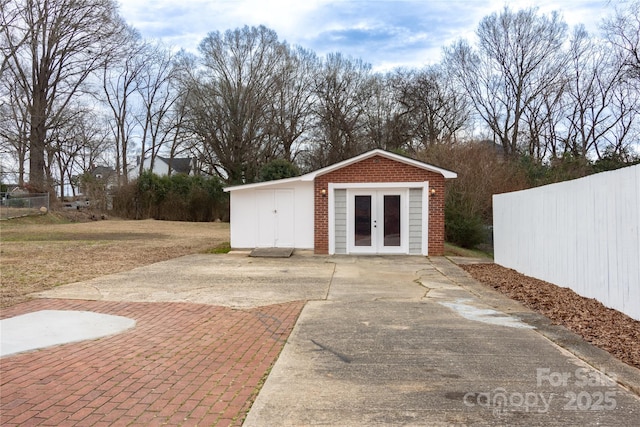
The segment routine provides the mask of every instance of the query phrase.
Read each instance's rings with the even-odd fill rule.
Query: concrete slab
[[[414,257],[404,256],[390,257],[366,256],[336,256],[331,259],[336,266],[327,297],[330,300],[350,301],[375,300],[392,300],[397,299],[408,300],[419,300],[425,296],[429,289],[420,282],[417,272],[430,267],[423,257]],[[393,263],[391,269],[389,262]]]
[[[455,264],[460,265],[483,264],[493,263],[493,260],[489,258],[466,257],[463,256],[448,256],[446,257],[455,263]]]
[[[325,299],[334,270],[334,264],[325,257],[315,257],[307,253],[297,254],[288,259],[270,258],[249,258],[246,253],[220,255],[191,255],[139,268],[129,271],[62,286],[33,295],[42,298],[52,298],[141,302],[190,302],[217,305],[235,308],[250,308],[301,300]]]
[[[0,357],[36,349],[48,347],[67,343],[95,339],[116,334],[136,326],[136,320],[125,317],[85,311],[55,310],[41,310],[38,311],[0,320]]]
[[[640,399],[614,382],[615,372],[601,372],[554,344],[523,321],[524,316],[509,314],[515,307],[509,302],[501,310],[496,297],[485,300],[480,291],[468,286],[466,273],[443,258],[429,261],[416,257],[366,257],[349,259],[334,257],[336,269],[326,301],[312,301],[306,305],[287,343],[245,421],[244,426],[278,425],[283,426],[316,425],[334,426],[417,425],[518,425],[636,425],[640,411]]]

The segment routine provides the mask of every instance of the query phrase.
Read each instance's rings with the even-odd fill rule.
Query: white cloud
[[[442,47],[461,37],[468,38],[473,36],[479,22],[484,16],[502,10],[506,3],[513,10],[535,6],[544,14],[557,9],[570,26],[583,22],[589,31],[597,32],[600,19],[614,9],[607,0],[488,0],[482,1],[460,0],[295,0],[123,0],[120,14],[146,38],[161,38],[170,45],[195,51],[199,42],[211,31],[223,31],[244,26],[264,25],[276,31],[281,39],[313,50],[320,55],[335,51],[360,58],[373,64],[375,69],[386,69],[400,65],[415,67],[439,61]]]

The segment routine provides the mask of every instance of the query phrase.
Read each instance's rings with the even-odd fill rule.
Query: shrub
[[[621,152],[616,152],[611,149],[606,149],[602,157],[594,162],[593,167],[594,173],[613,170],[637,164],[640,164],[640,155],[635,153],[631,148],[621,149]]]
[[[117,215],[123,218],[139,219],[140,217],[137,212],[139,205],[137,202],[138,190],[137,184],[136,182],[123,185],[113,191],[113,212]]]
[[[261,169],[259,175],[259,181],[268,181],[299,176],[300,172],[297,166],[288,160],[282,159],[275,159],[264,165]]]
[[[486,241],[486,225],[492,224],[492,195],[499,193],[527,188],[527,178],[523,170],[513,163],[507,161],[492,142],[471,142],[463,144],[430,145],[425,151],[418,153],[418,159],[456,172],[459,177],[446,182],[445,219],[445,237],[447,241],[469,249]]]
[[[528,187],[527,177],[521,168],[516,164],[505,160],[494,144],[487,142],[470,142],[470,143],[451,145],[435,145],[418,154],[418,159],[458,173],[458,178],[447,181],[447,203],[451,203],[449,197],[460,198],[459,202],[464,201],[465,217],[479,216],[485,224],[492,224],[492,195],[505,192],[524,189]]]
[[[222,183],[215,177],[189,176],[181,174],[161,177],[146,171],[135,182],[118,190],[114,198],[114,209],[118,215],[128,218],[141,219],[152,218],[162,220],[193,221],[205,222],[217,219],[228,220],[228,198],[222,189]]]
[[[458,192],[450,192],[447,196],[447,200],[445,204],[445,237],[447,241],[466,248],[472,248],[485,241],[485,227],[481,216],[473,211],[469,199],[465,194]]]

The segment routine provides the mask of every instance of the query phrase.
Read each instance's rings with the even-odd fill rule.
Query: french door
[[[405,190],[351,190],[348,195],[348,244],[350,253],[407,253],[407,244],[406,227],[408,216],[406,201],[407,195]]]

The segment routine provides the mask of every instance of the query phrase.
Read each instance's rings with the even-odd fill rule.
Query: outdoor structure
[[[516,192],[493,195],[494,241],[494,254],[496,263],[524,274],[561,286],[570,288],[581,296],[597,299],[606,306],[616,309],[640,321],[640,164],[613,171],[600,173],[583,178]]]
[[[116,172],[114,168],[110,166],[93,166],[88,172],[95,182],[103,183],[105,190],[110,190],[118,186],[118,177]]]
[[[442,255],[444,251],[444,180],[456,178],[456,173],[383,150],[377,149],[298,177],[224,188],[230,195],[231,248],[280,247],[284,248],[313,249],[316,254],[395,254]]]

